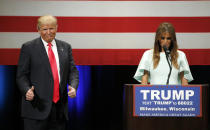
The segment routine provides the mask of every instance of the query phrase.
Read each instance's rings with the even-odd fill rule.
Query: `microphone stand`
[[[168,47],[164,46],[163,47],[166,57],[169,67],[170,70],[168,76],[166,84],[167,86],[169,83],[169,79],[171,74],[172,68],[172,63],[171,65],[169,61],[171,61],[171,60],[170,56],[169,58],[170,52],[167,48]]]

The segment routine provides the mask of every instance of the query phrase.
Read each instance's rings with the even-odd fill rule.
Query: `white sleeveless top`
[[[149,73],[149,77],[148,82],[151,84],[158,85],[166,84],[168,76],[170,69],[167,61],[166,56],[164,52],[160,52],[160,60],[158,65],[154,70],[153,65],[153,49],[145,51],[138,66],[137,70],[134,76],[134,77],[137,81],[141,82],[143,74],[144,74],[144,70],[147,70]],[[171,75],[169,80],[169,84],[177,85],[181,85],[181,81],[179,76],[180,72],[184,72],[184,78],[188,80],[188,82],[192,81],[193,79],[186,57],[184,53],[184,52],[178,50],[178,60],[177,60],[179,67],[179,69],[176,69],[172,64],[172,70]]]

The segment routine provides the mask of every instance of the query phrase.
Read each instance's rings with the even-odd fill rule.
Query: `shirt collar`
[[[47,47],[48,43],[44,40],[43,40],[41,36],[41,39],[45,47]],[[56,44],[55,40],[53,39],[52,43],[51,41],[52,46],[55,46]]]

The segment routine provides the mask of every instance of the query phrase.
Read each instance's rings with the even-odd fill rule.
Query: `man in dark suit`
[[[23,117],[24,127],[25,130],[46,130],[50,129],[62,130],[66,129],[66,125],[68,118],[68,95],[72,98],[76,96],[76,90],[78,86],[79,80],[78,70],[75,66],[74,61],[72,55],[72,50],[70,44],[66,43],[66,42],[55,39],[57,28],[57,20],[54,16],[48,15],[39,17],[37,26],[40,37],[30,41],[23,44],[21,49],[17,71],[17,78],[16,78],[18,87],[22,95],[22,105],[21,116]]]

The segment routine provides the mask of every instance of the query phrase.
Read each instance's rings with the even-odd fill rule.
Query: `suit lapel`
[[[41,39],[41,37],[40,37],[37,43],[37,47],[36,45],[38,52],[39,50],[40,57],[39,57],[42,62],[44,66],[46,66],[47,69],[52,76],[52,72],[51,69],[50,64],[46,50],[43,43]]]

